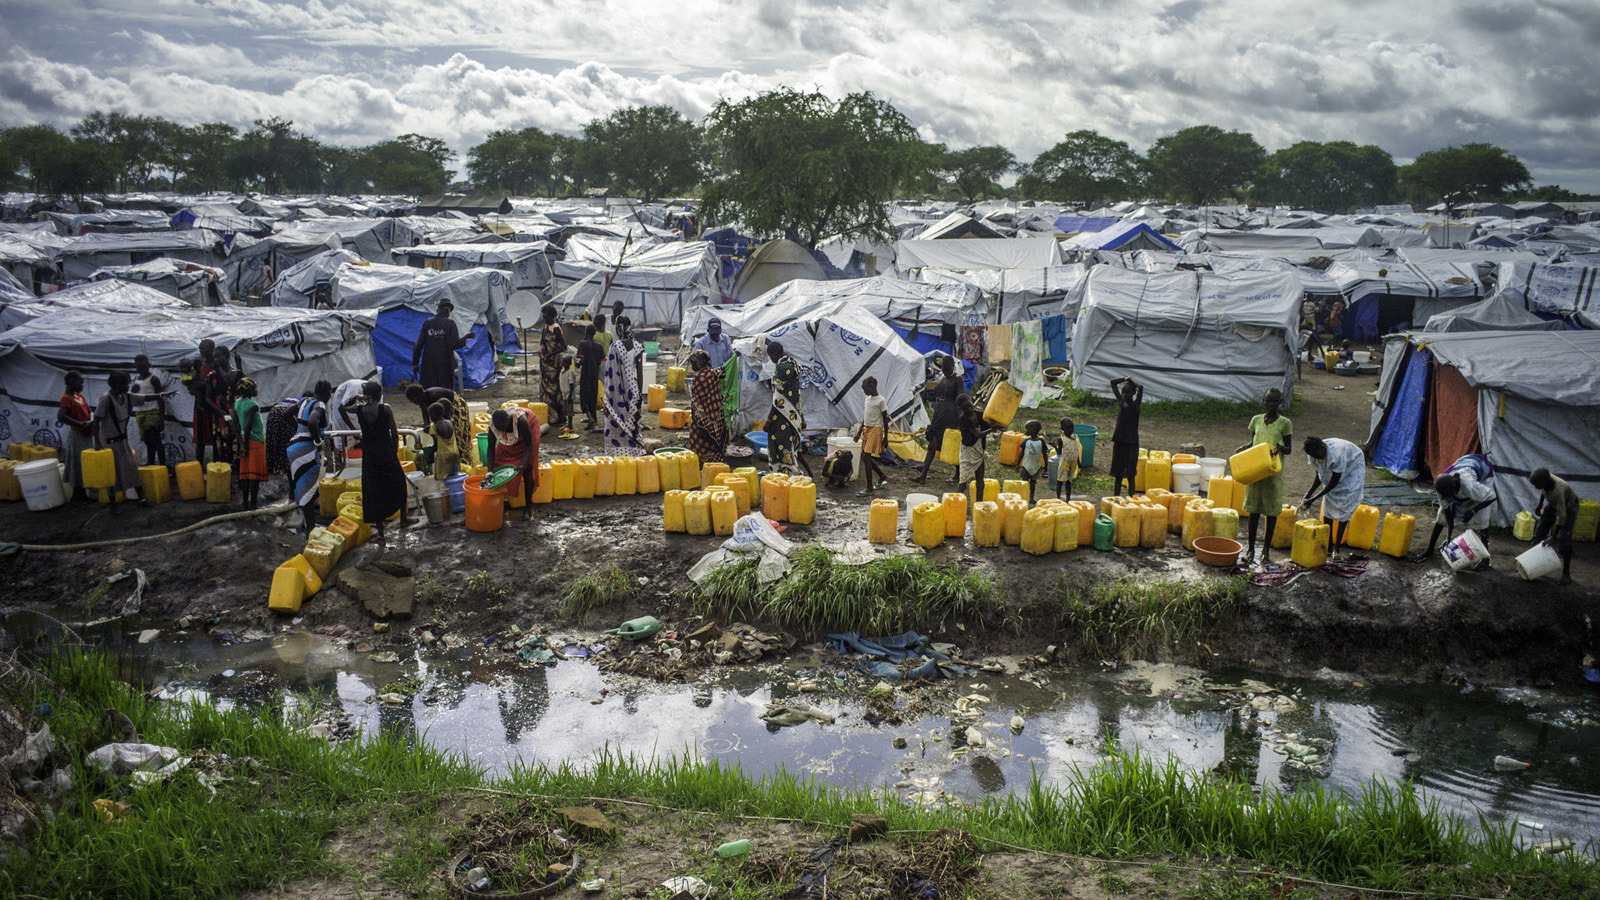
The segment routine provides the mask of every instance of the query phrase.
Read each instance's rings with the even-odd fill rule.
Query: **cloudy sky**
[[[1250,131],[1269,151],[1305,139],[1378,143],[1403,161],[1423,150],[1468,141],[1493,141],[1523,158],[1538,182],[1600,192],[1600,4],[1592,0],[1043,0],[1009,2],[742,0],[0,0],[0,125],[42,121],[65,125],[98,108],[157,114],[185,122],[286,116],[320,139],[354,145],[413,131],[441,137],[462,153],[494,128],[531,126],[570,132],[624,104],[668,104],[699,118],[721,97],[737,98],[780,84],[838,94],[868,89],[893,102],[930,138],[956,147],[999,142],[1027,160],[1073,129],[1093,128],[1143,149],[1163,134],[1201,122]]]

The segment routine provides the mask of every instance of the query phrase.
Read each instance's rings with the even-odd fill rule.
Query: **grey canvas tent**
[[[1485,330],[1396,334],[1386,338],[1383,369],[1374,401],[1367,445],[1370,463],[1408,480],[1427,472],[1437,473],[1464,453],[1482,452],[1493,462],[1498,500],[1489,525],[1509,525],[1518,511],[1536,509],[1539,496],[1527,479],[1533,469],[1542,466],[1570,482],[1581,497],[1600,500],[1600,448],[1593,436],[1600,433],[1600,331]]]
[[[1299,306],[1303,295],[1298,278],[1288,271],[1240,271],[1227,276],[1201,271],[1148,274],[1107,266],[1096,266],[1080,286],[1079,314],[1070,339],[1074,386],[1108,397],[1110,379],[1131,375],[1145,385],[1145,398],[1153,400],[1228,399],[1246,402],[1257,400],[1267,388],[1280,388],[1288,397],[1293,387]]]
[[[798,279],[827,280],[827,275],[823,268],[805,247],[793,241],[779,239],[764,243],[751,254],[740,269],[733,285],[731,295],[739,302],[751,300],[790,281]]]
[[[55,418],[65,372],[74,368],[86,376],[86,394],[92,404],[105,392],[109,371],[130,369],[134,355],[146,354],[157,372],[175,383],[179,364],[204,338],[232,351],[257,385],[263,405],[309,391],[318,380],[341,381],[372,376],[375,369],[370,333],[375,316],[371,313],[233,307],[193,309],[156,290],[112,280],[88,285],[57,294],[50,310],[0,334],[0,422],[7,424],[0,443],[24,439],[60,448],[64,435]],[[181,389],[170,401],[165,437],[170,459],[192,459],[192,397]]]

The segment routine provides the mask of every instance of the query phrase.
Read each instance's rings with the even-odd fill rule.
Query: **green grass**
[[[582,576],[567,583],[563,590],[561,603],[567,616],[580,621],[592,610],[623,604],[637,596],[639,587],[638,577],[614,565],[605,569]]]
[[[933,810],[903,804],[893,792],[838,788],[785,771],[755,779],[730,764],[678,756],[646,761],[606,751],[589,760],[555,765],[523,764],[498,780],[453,755],[378,738],[333,745],[306,738],[292,723],[250,709],[149,703],[141,691],[116,681],[104,656],[67,654],[48,667],[55,684],[30,685],[34,700],[51,704],[47,720],[73,759],[103,741],[101,713],[109,705],[126,712],[146,739],[189,751],[204,748],[259,763],[232,768],[214,797],[192,777],[180,774],[163,784],[139,788],[77,768],[79,806],[43,826],[28,840],[26,856],[0,868],[0,896],[22,898],[218,898],[308,875],[346,874],[362,863],[411,894],[443,895],[438,874],[458,834],[438,821],[462,798],[453,789],[479,787],[574,801],[595,797],[627,798],[717,816],[767,816],[845,825],[854,813],[882,814],[897,833],[952,828],[969,832],[986,850],[1016,847],[1113,859],[1204,858],[1208,865],[1261,867],[1374,889],[1551,900],[1593,895],[1600,887],[1600,867],[1591,859],[1545,857],[1516,847],[1516,823],[1480,820],[1478,834],[1406,785],[1375,780],[1356,795],[1314,787],[1254,795],[1250,787],[1211,778],[1177,764],[1113,750],[1059,788],[1035,779],[1016,794]],[[1255,877],[1204,879],[1185,894],[1198,900],[1263,900],[1287,880],[1268,871]],[[340,829],[385,835],[396,851],[371,860],[329,859],[323,841]],[[130,808],[123,820],[104,824],[84,811],[96,797],[116,797]],[[763,895],[731,868],[713,875],[735,897]],[[744,821],[738,827],[759,837],[761,826]]]
[[[783,579],[764,585],[757,583],[755,561],[724,566],[690,591],[690,604],[694,614],[726,621],[761,621],[807,634],[846,630],[875,635],[938,627],[952,620],[977,620],[998,606],[996,585],[989,580],[962,572],[955,566],[937,566],[921,556],[892,557],[857,566],[835,565],[832,554],[821,547],[808,547],[790,556],[791,569]]]
[[[1070,589],[1064,577],[1056,583],[1062,602],[1057,624],[1068,637],[1068,646],[1086,660],[1152,658],[1195,640],[1205,627],[1234,611],[1243,596],[1246,580],[1242,578],[1183,580],[1123,579],[1093,586],[1086,594]]]

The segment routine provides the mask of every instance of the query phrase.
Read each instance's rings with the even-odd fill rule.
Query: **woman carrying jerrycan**
[[[1274,528],[1278,515],[1282,512],[1285,479],[1281,464],[1276,472],[1248,486],[1243,510],[1249,515],[1247,559],[1254,560],[1258,528],[1262,516],[1266,517],[1266,527],[1260,562],[1261,567],[1269,564]],[[1265,392],[1262,399],[1263,413],[1255,416],[1247,426],[1252,438],[1234,452],[1239,453],[1259,444],[1269,444],[1273,455],[1285,460],[1292,452],[1292,422],[1279,412],[1284,398],[1280,389],[1273,388]]]

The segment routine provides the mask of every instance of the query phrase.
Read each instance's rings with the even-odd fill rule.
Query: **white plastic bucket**
[[[862,445],[860,441],[852,440],[847,433],[830,434],[827,440],[827,454],[831,455],[838,450],[846,450],[852,452],[853,469],[853,480],[862,480],[864,469],[861,458]]]
[[[1225,475],[1227,463],[1226,458],[1208,457],[1202,457],[1199,461],[1200,472],[1199,476],[1202,484],[1209,484],[1211,478]]]
[[[1184,463],[1172,465],[1173,487],[1173,493],[1198,495],[1200,491],[1201,479],[1201,468],[1200,464]]]
[[[1460,536],[1444,543],[1440,553],[1454,572],[1464,571],[1490,559],[1487,549],[1474,531],[1467,530]]]
[[[643,363],[643,384],[648,385],[657,383],[655,380],[656,376],[657,364],[652,361],[647,361]]]
[[[1515,563],[1520,576],[1525,580],[1532,581],[1559,571],[1561,566],[1559,555],[1548,545],[1540,543],[1516,557]]]
[[[67,502],[59,464],[53,459],[40,459],[21,464],[14,468],[26,505],[31,511],[42,511],[58,507]]]
[[[1366,364],[1370,362],[1371,358],[1371,351],[1352,351],[1352,359],[1359,364]]]

